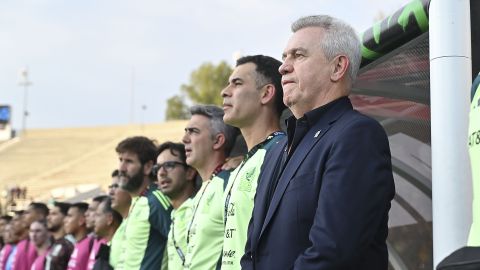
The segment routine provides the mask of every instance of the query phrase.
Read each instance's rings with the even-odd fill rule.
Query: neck
[[[308,104],[303,104],[306,106],[297,105],[290,108],[292,112],[296,119],[303,117],[306,113],[315,109],[323,106],[335,100],[345,96],[348,96],[347,92],[348,92],[342,84],[336,84],[331,86],[331,87],[328,91],[320,92],[320,93],[315,100]]]
[[[105,239],[106,242],[110,242],[112,240],[113,236],[114,235],[116,230],[117,230],[118,226],[114,227],[116,228],[110,228],[107,234],[108,235],[106,235],[101,238]]]
[[[240,128],[243,137],[244,137],[248,150],[249,151],[258,144],[262,142],[271,134],[276,131],[281,130],[279,123],[279,119],[272,114],[268,114],[263,117],[263,119],[257,118],[261,121],[257,121],[253,124],[245,127]]]
[[[124,220],[128,215],[129,209],[131,205],[132,204],[128,204],[128,207],[126,207],[122,209],[118,210],[118,211],[121,215]]]
[[[178,209],[183,203],[184,202],[193,194],[194,190],[194,189],[193,185],[188,185],[188,187],[183,190],[183,192],[174,198],[170,198],[172,205],[172,206],[174,209]]]
[[[148,176],[145,176],[142,184],[139,189],[135,190],[137,191],[129,192],[129,193],[132,197],[136,197],[140,195],[149,185],[150,183],[150,178],[149,180]]]
[[[55,240],[57,240],[63,238],[65,236],[65,232],[63,228],[63,227],[54,232],[51,232],[51,234]]]
[[[86,229],[80,229],[79,231],[74,234],[74,236],[76,240],[76,242],[78,242],[85,238],[87,236],[87,232]]]
[[[225,162],[225,155],[223,154],[223,150],[222,148],[222,152],[218,151],[215,152],[209,157],[205,159],[209,161],[201,168],[196,168],[203,181],[205,181],[209,180],[211,176],[217,167]]]
[[[51,244],[51,240],[49,239],[47,239],[43,244],[42,246],[38,247],[36,247],[36,250],[38,255],[43,255],[46,251],[47,253],[47,251]]]

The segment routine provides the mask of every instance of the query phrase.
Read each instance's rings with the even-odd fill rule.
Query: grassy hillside
[[[109,184],[111,171],[117,167],[117,157],[114,149],[118,142],[129,136],[143,135],[156,140],[160,143],[167,140],[180,141],[183,134],[183,129],[186,123],[185,121],[173,121],[160,124],[145,125],[142,129],[139,125],[86,128],[47,129],[29,130],[25,136],[19,139],[0,146],[0,188],[3,189],[13,185],[24,186],[28,187],[28,197],[32,197],[37,200],[47,200],[50,196],[50,192],[56,188],[90,184],[97,184],[104,188]]]

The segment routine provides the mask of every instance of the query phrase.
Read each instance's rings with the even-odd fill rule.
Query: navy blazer
[[[382,126],[376,121],[353,110],[349,99],[344,99],[332,106],[308,132],[292,154],[279,178],[277,186],[267,210],[266,203],[269,185],[275,172],[277,161],[287,154],[287,140],[279,144],[267,154],[259,180],[253,213],[249,227],[246,251],[241,261],[242,269],[288,269],[315,270],[332,269],[379,270],[388,269],[388,253],[386,245],[388,230],[388,214],[391,201],[395,193],[388,139]]]

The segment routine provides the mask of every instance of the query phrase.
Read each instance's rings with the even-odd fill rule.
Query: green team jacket
[[[189,198],[185,201],[176,209],[172,210],[171,215],[172,221],[170,231],[168,236],[167,249],[168,265],[168,269],[172,270],[183,269],[183,260],[185,255],[187,243],[186,242],[186,233],[188,224],[191,220],[192,212],[192,204],[193,200]],[[179,247],[180,251],[177,250]]]
[[[224,214],[225,229],[223,241],[222,264],[221,269],[226,270],[241,269],[240,260],[244,253],[247,236],[248,225],[251,218],[258,181],[265,155],[270,148],[278,143],[285,135],[282,133],[259,145],[257,149],[253,148],[246,156],[244,160],[231,174],[226,188],[224,193],[223,204],[225,209]]]
[[[164,255],[170,224],[170,213],[172,208],[169,200],[162,192],[158,190],[156,185],[152,184],[149,187],[147,192],[143,195],[136,197],[132,197],[132,203],[128,217],[125,226],[125,238],[115,270],[130,270],[143,269],[147,270],[162,269],[162,263]]]
[[[203,183],[193,200],[192,218],[187,228],[187,249],[184,269],[199,270],[205,270],[218,269],[220,263],[223,240],[223,232],[224,228],[223,223],[223,194],[226,182],[230,174],[230,171],[222,171]]]
[[[473,186],[473,203],[472,207],[473,213],[473,220],[468,243],[469,246],[480,246],[480,89],[480,74],[479,74],[472,85],[470,114],[469,125],[469,148],[471,163]]]

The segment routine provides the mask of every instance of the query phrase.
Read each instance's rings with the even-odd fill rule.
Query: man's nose
[[[282,76],[283,75],[287,74],[293,71],[293,67],[289,62],[285,61],[279,68],[279,72]]]

